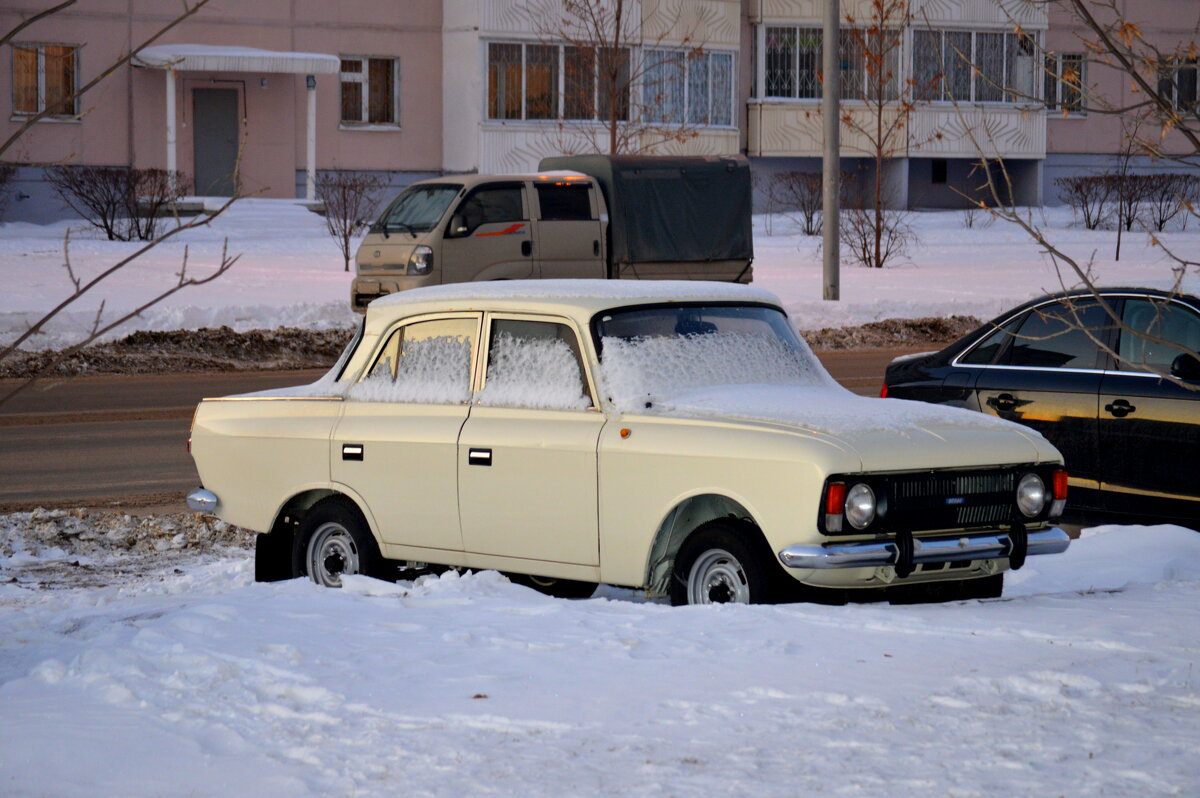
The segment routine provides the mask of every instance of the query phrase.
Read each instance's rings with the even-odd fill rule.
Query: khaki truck
[[[587,155],[543,159],[535,175],[453,175],[414,183],[392,201],[372,226],[358,249],[350,303],[360,312],[376,297],[413,288],[449,283],[537,278],[578,278],[706,280],[747,283],[752,279],[751,190],[749,166],[744,157],[664,157]]]

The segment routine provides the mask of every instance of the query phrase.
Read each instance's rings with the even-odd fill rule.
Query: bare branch
[[[23,30],[41,19],[57,13],[78,2],[78,0],[66,0],[56,6],[51,7],[35,14],[28,19],[20,23],[3,36],[0,36],[0,47],[8,43],[12,40]]]

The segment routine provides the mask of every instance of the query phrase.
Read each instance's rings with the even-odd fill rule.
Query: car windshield
[[[658,400],[718,386],[745,385],[827,386],[830,378],[780,310],[768,306],[746,305],[669,305],[604,312],[593,321],[600,348],[602,371],[611,400],[622,410],[632,410]]]
[[[444,214],[446,209],[463,186],[459,184],[427,184],[410,187],[397,197],[380,218],[377,227],[382,231],[427,232],[433,229]]]

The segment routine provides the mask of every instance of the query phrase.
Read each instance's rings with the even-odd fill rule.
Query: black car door
[[[1099,445],[1107,510],[1194,522],[1200,517],[1200,473],[1197,465],[1200,443],[1200,385],[1185,386],[1163,378],[1181,351],[1160,341],[1170,341],[1193,352],[1200,350],[1200,315],[1183,304],[1162,299],[1127,298],[1122,309],[1123,328],[1117,345],[1118,363],[1104,375],[1100,388]]]
[[[1073,300],[1069,304],[1055,301],[1031,309],[1014,325],[1004,325],[1013,332],[994,362],[981,368],[975,387],[981,411],[1032,427],[1043,434],[1063,455],[1074,488],[1099,488],[1097,412],[1103,360],[1098,340],[1105,340],[1113,327],[1105,310],[1093,301]],[[1096,497],[1076,493],[1072,505],[1092,505]]]

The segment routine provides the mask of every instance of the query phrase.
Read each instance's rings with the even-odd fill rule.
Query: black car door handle
[[[987,399],[986,404],[998,411],[1012,411],[1017,407],[1018,403],[1017,399],[1012,395],[1007,393],[1003,393]]]
[[[531,255],[532,249],[532,244],[530,240],[526,240],[521,242],[521,254],[525,256]]]
[[[492,466],[492,449],[470,448],[468,452],[468,465]]]
[[[1132,405],[1127,401],[1123,399],[1118,399],[1111,403],[1105,405],[1104,409],[1115,417],[1120,418],[1136,411],[1136,407]]]

